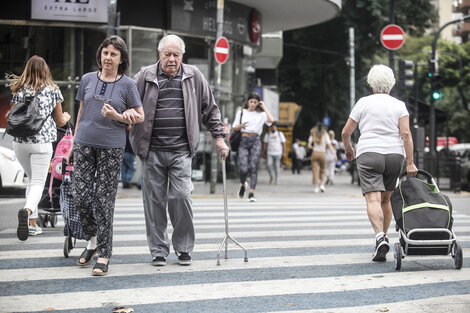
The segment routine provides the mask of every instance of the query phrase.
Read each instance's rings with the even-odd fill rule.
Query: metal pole
[[[354,35],[354,28],[350,27],[349,30],[349,37],[350,59],[350,110],[352,110],[355,104],[355,53],[354,48],[355,50]]]
[[[117,24],[116,26],[117,18],[116,14],[117,10],[117,0],[109,0],[108,5],[108,17],[107,32],[107,36],[115,35],[117,32]]]
[[[416,129],[418,126],[418,121],[419,109],[418,104],[419,87],[418,76],[419,78],[418,71],[418,65],[416,62],[414,65],[414,113],[413,124]]]
[[[215,144],[215,140],[213,140],[212,150],[211,155],[211,169],[210,192],[211,194],[215,193],[215,189],[217,181],[217,170],[219,161]],[[216,40],[223,35],[223,28],[224,0],[217,0],[217,23]],[[214,72],[215,76],[214,83],[215,99],[217,104],[219,104],[220,98],[220,93],[221,71],[221,64],[214,62]]]
[[[395,0],[390,0],[389,5],[389,22],[390,24],[394,24],[395,22],[394,14],[395,6]],[[395,72],[395,68],[394,65],[395,65],[394,61],[395,55],[395,51],[393,50],[389,50],[389,67],[393,70],[391,71]],[[393,92],[393,88],[391,93],[392,94]]]

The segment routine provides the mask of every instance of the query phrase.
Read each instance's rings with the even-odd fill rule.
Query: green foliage
[[[470,122],[469,104],[470,100],[470,69],[470,42],[463,44],[458,44],[440,39],[439,38],[437,48],[439,59],[439,73],[441,77],[441,86],[442,98],[435,102],[435,107],[447,112],[447,123],[437,124],[437,133],[441,135],[448,133],[449,136],[454,136],[458,138],[460,142],[470,142],[470,129],[468,126]],[[419,72],[419,98],[429,102],[430,94],[430,80],[427,75],[428,71],[427,64],[427,60],[431,53],[431,46],[434,35],[419,37],[411,37],[407,38],[406,44],[400,51],[397,57],[412,60],[421,65],[418,70]]]
[[[349,87],[349,42],[348,37],[349,27],[354,27],[355,31],[356,99],[371,93],[366,81],[366,76],[371,66],[377,63],[388,64],[388,51],[383,48],[380,42],[380,32],[389,22],[389,2],[372,0],[343,0],[341,16],[325,23],[302,29],[284,32],[284,56],[279,66],[279,86],[281,93],[281,101],[294,101],[303,107],[302,112],[294,128],[294,136],[303,139],[307,139],[310,128],[327,114],[332,120],[331,128],[339,134],[350,112]],[[395,14],[396,22],[408,33],[422,35],[423,31],[435,22],[436,18],[435,10],[430,0],[415,0],[413,1],[396,1]]]

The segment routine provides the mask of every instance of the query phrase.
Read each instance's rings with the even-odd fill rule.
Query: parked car
[[[466,190],[470,190],[470,143],[459,143],[461,144],[456,144],[448,147],[452,151],[461,157],[461,178],[462,188]]]
[[[4,188],[26,188],[27,178],[23,169],[21,165],[17,159],[14,151],[12,145],[13,141],[13,137],[5,133],[5,129],[0,129],[0,191],[3,191]]]

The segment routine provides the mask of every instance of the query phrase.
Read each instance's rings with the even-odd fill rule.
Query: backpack
[[[6,132],[14,137],[21,137],[23,138],[32,136],[38,133],[42,128],[48,116],[44,118],[40,113],[37,103],[37,95],[41,93],[45,86],[42,86],[34,96],[27,94],[24,96],[22,100],[16,103],[8,114],[7,119]]]
[[[66,159],[71,148],[73,144],[73,136],[71,128],[68,128],[65,134],[58,144],[55,150],[54,155],[51,161],[51,175],[49,191],[49,195],[52,200],[52,183],[53,179],[62,180],[63,175],[62,174],[63,159]]]

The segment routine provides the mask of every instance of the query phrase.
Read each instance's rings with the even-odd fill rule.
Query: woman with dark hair
[[[257,184],[257,169],[262,150],[262,144],[260,138],[264,124],[270,125],[274,120],[258,94],[252,92],[248,97],[243,109],[237,112],[236,116],[232,125],[232,130],[243,132],[238,150],[238,154],[240,169],[240,180],[241,184],[238,195],[241,199],[245,196],[247,184],[246,179],[250,171],[250,179],[249,202],[255,202],[254,192]]]
[[[53,151],[52,142],[57,141],[57,126],[63,127],[71,117],[67,112],[62,112],[61,103],[64,99],[59,88],[53,80],[48,65],[42,57],[34,55],[27,62],[24,71],[20,76],[12,75],[8,77],[10,81],[9,86],[13,95],[11,103],[12,108],[26,97],[34,97],[40,113],[45,120],[44,124],[38,133],[29,137],[14,137],[13,147],[16,155],[28,178],[28,184],[26,190],[26,202],[24,208],[19,210],[17,235],[20,240],[27,240],[28,236],[41,234],[42,230],[36,223],[38,215],[38,204],[42,195]]]
[[[104,40],[97,50],[97,63],[99,67],[98,71],[88,73],[83,76],[75,99],[81,102],[77,117],[73,148],[69,155],[69,161],[73,154],[74,161],[73,193],[75,205],[80,214],[82,229],[88,241],[88,245],[81,255],[77,263],[80,267],[90,263],[94,256],[98,253],[98,260],[93,268],[92,275],[97,276],[107,275],[109,260],[112,253],[113,218],[115,200],[126,140],[126,127],[143,121],[144,117],[141,100],[134,81],[124,74],[128,67],[128,54],[126,45],[123,39],[117,36],[110,36]]]

